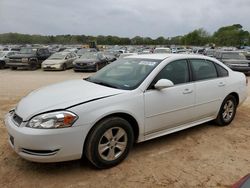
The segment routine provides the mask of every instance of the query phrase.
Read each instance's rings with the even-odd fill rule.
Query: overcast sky
[[[237,23],[241,24],[245,30],[250,31],[250,0],[0,0],[0,33],[15,32],[33,34],[43,34],[47,35],[68,34],[103,35],[113,35],[125,37],[144,36],[148,36],[154,38],[161,36],[168,37],[182,35],[199,28],[203,28],[212,33],[220,27]]]

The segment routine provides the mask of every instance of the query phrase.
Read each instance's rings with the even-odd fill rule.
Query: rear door
[[[226,86],[225,77],[220,77],[218,71],[214,62],[203,59],[191,59],[190,62],[191,68],[192,70],[193,80],[195,84],[196,96],[195,104],[196,108],[195,113],[195,119],[200,119],[212,117],[216,115],[221,104],[223,100],[224,94],[224,89]]]

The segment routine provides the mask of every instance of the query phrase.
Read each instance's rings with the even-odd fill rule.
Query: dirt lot
[[[8,135],[4,126],[3,121],[4,115],[24,96],[31,91],[42,86],[61,81],[85,77],[89,74],[75,73],[71,70],[64,72],[42,72],[41,70],[33,71],[11,71],[7,69],[5,70],[0,70],[0,187],[38,187],[60,187],[64,188],[87,187],[183,187],[228,187],[242,176],[250,172],[250,98],[238,109],[235,119],[231,125],[227,127],[217,127],[211,123],[207,123],[187,130],[142,143],[136,144],[129,156],[123,163],[118,166],[108,170],[95,170],[85,161],[77,161],[49,164],[41,164],[29,162],[19,157],[10,147],[7,142]]]

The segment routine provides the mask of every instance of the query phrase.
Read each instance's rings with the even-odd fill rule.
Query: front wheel
[[[215,120],[218,125],[223,126],[229,125],[233,120],[235,116],[236,112],[237,105],[235,97],[231,95],[228,95],[224,100],[221,106],[220,110],[216,119],[217,120]]]
[[[5,67],[5,62],[4,61],[0,61],[0,69],[4,69]]]
[[[96,167],[101,169],[113,167],[123,161],[127,156],[129,152],[132,147],[134,141],[134,137],[133,130],[129,122],[124,119],[117,117],[112,117],[103,120],[97,124],[91,132],[86,142],[85,149],[85,154],[89,161]]]

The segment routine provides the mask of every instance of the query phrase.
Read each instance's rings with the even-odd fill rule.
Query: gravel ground
[[[38,188],[43,187],[60,187],[64,188],[87,187],[177,187],[230,187],[230,185],[241,177],[250,172],[250,99],[248,98],[243,105],[239,107],[235,119],[230,126],[224,127],[220,127],[216,126],[212,123],[208,123],[176,133],[135,145],[127,159],[119,165],[111,169],[105,170],[97,170],[92,168],[90,164],[83,160],[49,164],[40,164],[27,161],[19,157],[10,147],[7,141],[8,135],[3,123],[3,119],[8,110],[15,106],[20,99],[31,91],[38,88],[49,84],[71,79],[80,79],[89,75],[85,73],[75,73],[71,70],[60,72],[27,71],[23,70],[17,71],[6,70],[0,70],[0,188],[11,187],[34,187]],[[248,86],[248,91],[250,90],[250,86]]]

